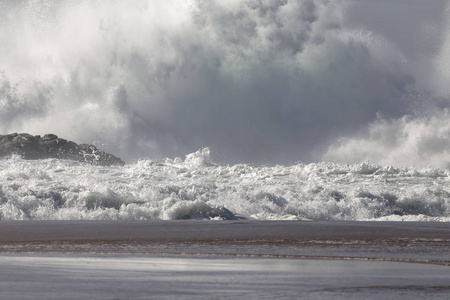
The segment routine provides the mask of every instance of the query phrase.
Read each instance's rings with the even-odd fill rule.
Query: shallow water
[[[449,280],[450,275],[448,267],[429,265],[387,262],[336,261],[248,258],[222,258],[115,256],[15,256],[0,256],[0,297],[7,299],[84,299],[88,298],[103,299],[229,299],[234,298],[257,299],[292,299],[296,298],[333,299],[446,299],[450,290]]]

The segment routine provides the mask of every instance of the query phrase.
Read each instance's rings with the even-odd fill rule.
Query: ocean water
[[[448,1],[370,1],[285,0],[273,1],[241,0],[227,1],[179,0],[94,1],[72,0],[6,0],[0,2],[0,134],[23,132],[38,135],[49,133],[80,143],[91,143],[126,160],[125,167],[96,167],[75,162],[54,160],[25,161],[17,157],[0,161],[0,220],[46,219],[170,220],[177,219],[256,219],[449,221],[450,111],[450,33]]]
[[[29,161],[16,157],[0,162],[0,220],[73,220],[77,219],[102,220],[155,220],[200,219],[222,220],[243,218],[263,220],[316,220],[324,221],[347,220],[432,221],[450,222],[450,192],[449,187],[450,171],[430,168],[424,169],[384,167],[367,163],[348,165],[329,163],[294,164],[289,166],[258,167],[245,164],[227,165],[217,165],[211,162],[207,147],[184,157],[159,161],[144,159],[119,167],[94,166],[73,161],[52,159]]]

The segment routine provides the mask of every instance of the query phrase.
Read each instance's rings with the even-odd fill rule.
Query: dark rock
[[[119,158],[103,151],[90,144],[79,144],[60,138],[53,134],[47,134],[42,137],[39,135],[33,136],[26,133],[14,134],[0,135],[0,159],[7,158],[15,154],[20,156],[24,159],[30,160],[51,158],[66,159],[89,163],[95,165],[109,166],[110,165],[124,165],[124,162]]]

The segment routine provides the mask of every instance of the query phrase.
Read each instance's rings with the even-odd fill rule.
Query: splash
[[[450,116],[448,108],[443,110],[436,112],[430,116],[418,117],[406,116],[396,120],[386,120],[381,118],[369,126],[368,132],[365,132],[362,137],[342,138],[340,142],[330,147],[324,158],[326,160],[344,163],[357,163],[363,161],[373,161],[383,165],[408,166],[428,166],[437,167],[445,169],[450,167],[450,129],[448,121]]]
[[[75,1],[23,0],[25,1],[2,1],[0,15],[0,132],[28,132],[32,134],[53,133],[81,143],[95,143],[130,162],[142,157],[159,158],[181,156],[207,146],[214,150],[217,161],[259,163],[286,163],[319,160],[336,137],[348,136],[351,140],[361,128],[373,127],[379,113],[390,123],[401,123],[406,114],[419,121],[412,113],[417,107],[415,99],[423,95],[434,105],[437,99],[448,99],[448,90],[430,88],[431,83],[423,81],[414,57],[382,33],[350,22],[355,1],[300,0],[259,1],[255,0],[219,1],[188,0],[184,1]],[[436,61],[430,68],[438,86],[444,87],[446,67],[438,62],[447,58],[448,42],[440,46]],[[373,161],[378,157],[365,151]],[[343,154],[335,159],[341,161],[348,154]],[[442,38],[439,33],[433,40]]]
[[[338,142],[330,146],[323,159],[343,163],[357,163],[361,161],[368,160],[384,165],[409,166],[429,166],[441,168],[450,168],[450,129],[448,124],[449,114],[448,102],[450,95],[448,84],[450,78],[448,73],[450,44],[449,23],[443,27],[443,43],[436,57],[429,58],[430,65],[434,67],[432,71],[427,72],[430,91],[425,96],[421,95],[415,105],[415,110],[397,119],[389,119],[379,115],[376,121],[369,123],[365,131],[353,136],[340,138]],[[448,20],[449,5],[447,5],[446,15]]]
[[[156,161],[146,159],[120,167],[93,166],[74,161],[53,159],[28,161],[15,157],[0,162],[0,220],[71,220],[75,219],[98,220],[165,220],[188,219],[230,220],[243,218],[265,220],[302,220],[335,221],[346,220],[437,221],[448,222],[450,214],[450,193],[448,189],[449,171],[430,168],[401,168],[387,167],[366,163],[347,165],[328,163],[297,164],[289,166],[256,167],[245,164],[226,166],[216,165],[210,161],[208,148],[184,156],[186,157]]]

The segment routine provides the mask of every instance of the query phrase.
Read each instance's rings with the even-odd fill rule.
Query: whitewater
[[[208,148],[187,155],[185,159],[179,158],[156,161],[145,159],[120,167],[113,166],[109,167],[95,166],[74,161],[53,159],[29,161],[16,157],[0,162],[0,220],[173,220],[182,219],[234,220],[238,219],[334,221],[342,220],[419,221],[450,221],[450,194],[449,189],[450,171],[430,168],[405,168],[383,167],[367,163],[348,165],[329,163],[296,164],[289,166],[258,167],[245,164],[227,165],[217,165],[210,161]]]

